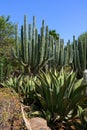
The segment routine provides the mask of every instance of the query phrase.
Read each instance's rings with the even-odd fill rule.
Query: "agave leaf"
[[[50,79],[49,75],[47,75],[42,71],[40,74],[39,78],[41,82],[43,85],[46,85],[50,86],[51,79]]]
[[[75,90],[72,92],[71,99],[74,97],[78,96],[78,95],[82,95],[82,91],[84,91],[87,86],[87,84],[83,84],[77,87],[77,88],[75,87]],[[75,86],[76,86],[76,85]]]
[[[74,83],[73,91],[75,91],[83,82],[83,78],[79,79],[76,83]]]
[[[41,116],[43,114],[39,111],[33,111],[35,112],[31,112],[31,116],[35,116],[33,117],[37,116]]]
[[[47,105],[45,100],[40,94],[36,94],[44,110],[47,110]]]
[[[66,96],[69,98],[72,93],[73,87],[75,83],[76,79],[76,73],[72,73],[68,79],[67,80],[69,81],[67,85]]]
[[[86,99],[87,99],[85,96],[86,95],[79,95],[75,97],[70,101],[70,102],[68,106],[67,112],[68,110],[68,112],[73,109],[74,110],[76,106],[77,106],[81,103],[80,102],[85,100]]]
[[[43,109],[43,114],[46,120],[49,121],[51,119],[52,113],[48,110],[44,111]]]
[[[79,105],[78,106],[78,111],[77,115],[80,117],[83,111],[84,111],[82,107]]]

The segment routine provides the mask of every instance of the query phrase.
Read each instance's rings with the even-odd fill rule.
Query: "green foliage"
[[[23,80],[23,82],[21,86],[20,85],[20,90],[19,94],[21,95],[23,99],[23,103],[27,105],[30,105],[34,103],[35,99],[35,91],[34,93],[35,87],[35,83],[33,82],[35,82],[37,78],[35,77],[25,77]]]
[[[21,75],[18,77],[12,77],[14,78],[10,77],[9,79],[2,83],[3,87],[6,87],[13,88],[18,94],[20,87],[21,86],[23,81],[22,82],[23,77]]]
[[[3,44],[6,43],[4,44],[8,43],[12,43],[14,39],[13,40],[14,36],[13,38],[14,34],[14,25],[9,21],[10,17],[11,16],[4,17],[6,16],[0,16],[0,44],[3,43]]]
[[[49,33],[49,35],[53,36],[55,40],[58,40],[59,38],[59,34],[56,33],[56,30],[50,30]]]
[[[87,32],[85,32],[78,37],[78,41],[83,43],[84,45],[85,41],[86,39],[87,41]]]
[[[0,55],[3,55],[10,56],[11,50],[11,48],[14,42],[14,24],[10,22],[10,16],[4,17],[6,16],[0,16]]]
[[[86,96],[82,94],[82,92],[86,87],[87,86],[82,84],[83,79],[81,79],[77,81],[76,78],[76,73],[71,72],[70,74],[65,74],[63,70],[59,73],[57,72],[52,73],[50,70],[46,75],[44,72],[41,72],[39,76],[40,84],[39,83],[38,85],[36,81],[36,87],[37,86],[35,90],[36,90],[36,95],[40,104],[41,104],[41,108],[40,108],[43,114],[44,118],[46,118],[48,122],[52,124],[53,123],[55,127],[59,123],[63,124],[63,122],[65,122],[67,123],[69,119],[72,119],[76,114],[77,107],[80,103],[80,102],[85,100]]]
[[[45,29],[44,20],[42,22],[42,26],[39,35],[36,26],[36,20],[34,16],[33,19],[33,24],[27,24],[27,18],[28,17],[24,16],[24,24],[21,28],[21,36],[18,35],[18,25],[15,25],[15,29],[13,24],[9,21],[10,17],[8,16],[9,17],[0,16],[0,56],[1,54],[0,61],[0,85],[1,85],[5,87],[13,88],[19,95],[22,99],[22,102],[27,105],[32,105],[36,106],[35,110],[37,110],[36,114],[37,113],[41,115],[45,118],[47,119],[48,123],[53,125],[51,129],[65,128],[65,126],[73,124],[72,120],[77,117],[80,117],[81,123],[79,123],[75,124],[76,128],[79,129],[83,130],[87,129],[87,110],[85,109],[87,106],[87,102],[84,106],[83,103],[87,101],[87,95],[84,95],[85,87],[86,89],[87,85],[83,83],[83,72],[87,67],[87,32],[86,32],[78,37],[78,40],[75,39],[75,36],[73,36],[73,41],[71,44],[69,39],[65,47],[64,44],[64,40],[60,38],[59,34],[57,34],[55,30],[50,30],[50,32],[47,25]],[[8,44],[10,43],[14,43],[14,29],[15,31],[15,49],[13,49],[13,54],[16,60],[12,59],[11,60],[11,55],[8,55],[13,44]],[[62,69],[59,73],[56,69],[61,70],[59,69],[64,68],[68,71],[66,72]],[[67,73],[72,69],[74,70],[70,73]],[[33,76],[38,73],[39,72],[38,76]],[[71,129],[71,127],[67,127],[67,129]],[[26,74],[30,76],[25,76]],[[79,78],[79,80],[76,79]]]
[[[4,58],[0,58],[0,82],[1,82],[5,79],[5,75],[4,68],[5,67],[4,64],[5,62],[4,61],[5,59]]]
[[[0,59],[0,82],[4,82],[6,79],[7,78],[10,76],[11,68],[10,69],[11,66],[9,61],[5,56],[1,56]]]
[[[8,52],[9,54],[11,47],[14,45],[10,44],[8,46],[8,43],[13,43],[14,39],[14,30],[15,30],[15,49],[13,49],[13,53],[16,59],[23,65],[25,74],[27,73],[31,75],[36,75],[39,71],[40,70],[44,68],[46,71],[47,67],[49,68],[60,68],[63,66],[69,66],[69,65],[77,72],[78,76],[78,78],[81,78],[83,75],[83,71],[86,69],[87,65],[87,53],[86,55],[87,48],[87,44],[86,46],[87,37],[86,39],[87,32],[86,32],[78,37],[78,40],[75,39],[75,36],[73,36],[73,43],[70,43],[70,40],[68,41],[66,46],[64,46],[64,40],[60,38],[59,34],[57,34],[55,30],[50,30],[50,32],[47,25],[45,30],[44,21],[43,19],[42,24],[41,30],[39,35],[36,26],[36,19],[37,18],[33,17],[33,24],[27,24],[27,18],[28,17],[24,16],[24,24],[25,25],[21,26],[21,38],[18,34],[18,25],[15,25],[15,29],[14,27],[14,25],[9,21],[10,19],[9,15],[8,17],[0,16],[0,54],[3,55],[4,53],[8,56]],[[10,55],[9,55],[10,58],[12,56]],[[5,43],[5,47],[4,45]]]
[[[79,130],[86,130],[87,128],[87,108],[84,109],[80,106],[78,106],[78,116],[80,117],[80,121],[79,122],[75,122],[76,129]]]
[[[32,102],[33,104],[33,102],[35,98],[34,97],[35,83],[33,82],[35,82],[37,78],[35,77],[23,76],[21,75],[17,77],[12,77],[4,82],[0,84],[4,87],[14,88],[12,89],[16,91],[14,92],[17,92],[18,93],[20,97],[22,102],[27,105],[30,105]]]

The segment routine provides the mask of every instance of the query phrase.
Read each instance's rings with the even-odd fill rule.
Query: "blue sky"
[[[68,39],[72,40],[73,35],[75,35],[77,39],[78,36],[86,31],[87,31],[87,0],[0,0],[0,15],[4,15],[6,16],[10,15],[11,17],[10,21],[14,22],[14,23],[18,22],[19,26],[23,24],[24,13],[25,14],[26,14],[28,18],[28,23],[31,23],[32,21],[32,17],[35,16],[36,16],[36,24],[39,31],[40,29],[43,18],[45,21],[45,25],[48,25],[51,30],[55,29],[57,33],[59,33],[61,38],[64,38],[65,42],[65,44]]]

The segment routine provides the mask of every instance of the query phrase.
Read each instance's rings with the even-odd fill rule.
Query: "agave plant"
[[[35,99],[34,95],[35,83],[34,83],[37,79],[37,77],[31,77],[27,76],[29,77],[24,77],[22,85],[20,87],[20,93],[23,98],[23,103],[27,105],[31,105],[34,101]]]
[[[18,93],[21,98],[21,100],[24,104],[29,105],[33,102],[34,98],[34,93],[35,85],[34,80],[35,82],[37,78],[35,77],[23,76],[21,75],[17,77],[12,77],[6,81],[0,84],[5,87],[13,88],[13,90],[14,90]]]
[[[41,110],[44,117],[45,118],[46,118],[49,124],[55,124],[53,125],[56,126],[51,129],[56,129],[66,127],[63,125],[66,125],[69,120],[75,117],[78,106],[80,103],[82,101],[86,99],[86,96],[82,92],[86,87],[87,85],[85,84],[83,84],[83,79],[81,79],[77,81],[76,77],[76,73],[72,72],[70,74],[66,74],[63,70],[59,73],[55,71],[54,73],[51,71],[50,70],[47,74],[42,71],[39,76],[40,83],[38,84],[36,81],[36,87],[35,92],[39,102],[41,106],[40,110]]]
[[[17,92],[19,92],[19,87],[22,85],[23,81],[22,82],[23,78],[21,75],[18,77],[12,77],[4,82],[2,83],[1,83],[3,87],[7,87],[12,88]]]
[[[79,122],[75,122],[74,124],[75,124],[77,130],[86,130],[87,128],[87,108],[83,108],[80,106],[78,106],[78,115],[80,118],[79,117]]]

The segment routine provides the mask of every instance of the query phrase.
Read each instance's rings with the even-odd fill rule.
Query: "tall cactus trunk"
[[[24,34],[22,35],[24,35],[23,39],[24,45],[24,58],[26,65],[28,62],[28,34],[27,27],[28,29],[27,24],[27,19],[25,15],[24,18]]]
[[[15,44],[16,52],[16,56],[19,57],[19,48],[18,35],[18,24],[16,24],[15,27]]]

